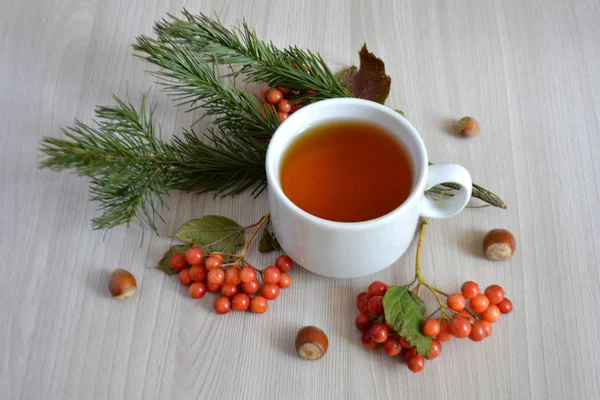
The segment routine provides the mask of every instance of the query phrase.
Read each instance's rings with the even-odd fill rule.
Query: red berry
[[[412,348],[412,347],[404,337],[399,336],[399,342],[401,346],[402,347],[408,349]]]
[[[387,328],[383,325],[381,324],[377,324],[372,326],[369,330],[370,335],[373,340],[377,343],[382,343],[386,341],[388,337],[388,332]]]
[[[482,321],[477,321],[471,326],[471,331],[469,335],[469,339],[476,342],[482,341],[483,339],[487,337],[487,331],[484,325],[480,323]]]
[[[469,300],[469,304],[472,311],[479,313],[485,311],[488,307],[490,303],[488,297],[483,294],[480,293],[475,296]]]
[[[267,311],[268,308],[268,304],[267,299],[261,296],[254,296],[250,301],[250,310],[255,313],[261,314]]]
[[[244,293],[251,295],[257,293],[259,289],[260,285],[258,281],[256,280],[255,280],[251,282],[244,282],[241,284],[241,288]]]
[[[388,287],[384,282],[380,281],[376,281],[372,283],[368,286],[368,291],[367,291],[370,296],[383,296],[386,292],[388,288]]]
[[[501,314],[500,310],[497,305],[491,305],[482,313],[481,314],[481,318],[491,323],[495,322],[500,318]]]
[[[220,254],[216,254],[210,256],[205,260],[206,268],[210,270],[213,269],[219,268],[223,263],[223,258]]]
[[[192,265],[196,265],[201,264],[204,258],[204,253],[202,249],[198,247],[191,247],[186,251],[185,256],[187,262]]]
[[[227,297],[231,298],[232,297],[238,293],[238,286],[234,284],[228,283],[226,283],[221,286],[220,291],[221,295]]]
[[[464,296],[459,293],[455,293],[450,295],[447,299],[447,304],[450,309],[459,312],[463,310],[465,308],[466,304],[466,300]]]
[[[277,104],[277,108],[279,112],[284,113],[289,113],[291,110],[291,105],[288,99],[283,99]]]
[[[381,315],[383,312],[382,296],[374,296],[369,299],[368,303],[368,307],[367,307],[369,312],[376,315]]]
[[[290,286],[292,282],[291,276],[290,275],[286,273],[282,273],[280,276],[280,278],[278,284],[282,289]]]
[[[256,280],[256,270],[250,266],[246,266],[241,269],[239,274],[240,280],[244,283],[249,283]]]
[[[492,326],[490,322],[485,320],[482,320],[478,321],[484,328],[486,335],[486,337],[489,337],[492,333]]]
[[[361,338],[361,342],[364,347],[369,349],[374,347],[378,344],[372,339],[370,335],[369,330],[365,330],[362,334]]]
[[[425,335],[430,337],[434,337],[439,334],[439,333],[441,329],[441,325],[439,321],[434,319],[429,319],[423,323],[422,330]]]
[[[471,281],[467,281],[462,285],[461,290],[462,295],[467,299],[470,299],[474,297],[478,294],[480,289],[478,284],[475,282]]]
[[[283,94],[286,95],[286,94],[290,94],[292,91],[292,89],[280,86],[276,88]]]
[[[232,299],[232,308],[238,311],[244,311],[248,309],[250,305],[250,299],[248,295],[243,293],[237,293]]]
[[[196,265],[191,267],[189,271],[190,272],[190,276],[194,282],[202,282],[206,280],[207,276],[207,271],[206,267],[202,264],[198,265]]]
[[[494,305],[499,303],[503,300],[504,296],[504,292],[503,288],[498,285],[492,285],[487,287],[485,291],[485,295],[488,297],[490,304]]]
[[[271,267],[266,268],[263,273],[263,276],[265,283],[270,284],[274,284],[278,283],[280,278],[281,272],[279,269],[274,266],[269,266]]]
[[[437,339],[441,342],[447,342],[451,340],[452,336],[450,329],[450,325],[451,325],[450,321],[445,320],[441,322],[441,326],[440,331],[436,336]]]
[[[282,122],[289,117],[289,114],[287,113],[277,112],[277,115],[280,122]]]
[[[278,256],[275,262],[275,266],[282,272],[289,272],[293,265],[293,261],[292,260],[289,256],[285,255]]]
[[[229,267],[225,272],[225,282],[230,284],[237,285],[241,283],[240,274],[240,269],[236,267]]]
[[[267,283],[263,284],[260,290],[262,296],[266,298],[268,300],[273,300],[277,298],[280,292],[280,290],[279,286],[275,283]]]
[[[260,94],[260,98],[261,98],[266,101],[267,101],[267,95],[269,91],[268,89],[263,89],[265,90],[261,90],[259,96]]]
[[[383,347],[383,349],[385,353],[389,356],[395,356],[399,354],[402,350],[402,348],[398,340],[394,338],[389,338],[384,342]]]
[[[465,338],[470,335],[471,329],[471,325],[469,321],[465,318],[454,314],[450,327],[450,331],[452,335],[458,338]]]
[[[411,357],[418,354],[416,350],[416,348],[412,347],[408,348],[404,348],[403,350],[402,357],[404,362],[407,363]]]
[[[182,253],[176,253],[171,257],[169,261],[169,265],[176,271],[179,272],[187,266],[187,262],[184,254]]]
[[[280,101],[283,99],[283,93],[276,89],[270,89],[267,95],[267,100],[269,104],[275,105]]]
[[[221,314],[225,314],[231,311],[231,302],[229,298],[227,297],[219,297],[215,300],[214,304],[214,308],[217,313]]]
[[[181,270],[178,275],[179,277],[180,282],[184,285],[187,286],[191,285],[192,281],[192,278],[191,278],[189,269],[186,268],[186,269]]]
[[[210,283],[218,285],[222,285],[224,283],[225,279],[225,272],[220,269],[213,269],[208,271],[207,277],[207,281]]]
[[[497,304],[497,306],[502,314],[507,314],[511,312],[513,308],[512,302],[507,298],[505,297],[502,301]]]
[[[475,321],[475,317],[471,314],[465,309],[465,310],[460,311],[459,314],[469,321],[472,325]]]
[[[368,303],[370,296],[367,292],[361,292],[357,297],[357,307],[359,311],[359,312],[364,313],[368,312]]]
[[[432,343],[431,345],[428,360],[432,360],[436,358],[441,354],[442,348],[441,342],[437,339],[432,339]]]
[[[203,298],[206,293],[206,286],[201,282],[193,282],[189,288],[189,293],[192,298]]]
[[[211,283],[212,282],[206,282],[206,285],[205,283],[208,292],[214,293],[218,293],[220,290],[220,285]]]
[[[369,315],[366,313],[361,313],[356,317],[355,322],[356,327],[360,330],[363,331],[370,328],[373,324],[373,322]]]
[[[409,369],[410,370],[414,373],[422,371],[424,367],[425,361],[425,359],[421,356],[417,354],[412,356],[408,359],[407,365]]]

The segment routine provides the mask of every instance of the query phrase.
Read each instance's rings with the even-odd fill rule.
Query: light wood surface
[[[600,91],[600,4],[597,0],[495,1],[243,1],[149,1],[5,0],[0,3],[0,185],[0,397],[4,399],[227,399],[329,398],[334,399],[401,398],[600,399],[600,328],[599,219]],[[217,14],[229,25],[245,18],[262,38],[319,51],[334,68],[355,64],[362,42],[384,59],[394,84],[387,105],[402,109],[422,134],[432,161],[463,163],[476,181],[502,196],[509,209],[469,209],[453,219],[432,222],[424,244],[423,269],[430,281],[453,292],[467,279],[504,285],[515,311],[494,325],[493,337],[481,343],[456,340],[444,346],[443,353],[420,374],[412,374],[397,360],[361,347],[355,324],[355,296],[376,278],[395,284],[407,283],[413,273],[415,245],[391,267],[375,276],[352,280],[326,279],[295,267],[292,283],[262,316],[246,313],[214,314],[210,297],[194,302],[177,281],[152,268],[171,243],[167,236],[188,219],[218,213],[248,224],[267,211],[266,196],[254,200],[248,195],[225,199],[174,193],[158,237],[136,225],[106,232],[92,231],[89,219],[98,215],[84,179],[37,169],[39,138],[60,135],[59,128],[78,118],[89,123],[95,105],[109,103],[112,92],[136,102],[148,89],[165,138],[191,124],[195,117],[175,107],[145,71],[150,67],[132,56],[130,45],[137,34],[150,33],[153,21],[183,8]],[[307,323],[322,327],[330,336],[329,353],[319,362],[306,362],[293,354],[294,333]],[[517,237],[518,251],[508,263],[493,263],[482,259],[479,248],[484,231],[499,227],[510,229]],[[107,293],[108,273],[117,266],[131,270],[141,288],[131,301],[115,301]],[[483,132],[479,138],[466,140],[451,134],[450,122],[468,114],[480,120]],[[252,255],[254,261],[266,265],[275,257]]]

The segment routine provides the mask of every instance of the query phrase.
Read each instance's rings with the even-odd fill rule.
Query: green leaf
[[[358,69],[354,66],[348,68],[337,74],[337,79],[352,91],[356,97],[374,101],[383,105],[390,92],[391,81],[391,77],[385,74],[385,66],[383,61],[368,50],[365,43],[359,52],[360,62],[360,68]]]
[[[174,245],[166,252],[155,268],[159,269],[168,275],[172,275],[178,272],[172,268],[169,263],[170,259],[174,254],[179,253],[185,253],[190,246],[186,245]]]
[[[269,230],[266,224],[265,227],[261,235],[258,247],[259,251],[262,253],[280,249],[280,246],[276,237],[275,237],[274,233]]]
[[[428,359],[432,339],[422,333],[420,328],[423,322],[423,317],[426,311],[426,305],[420,297],[408,290],[408,286],[392,286],[387,291],[383,299],[383,305],[385,316],[387,323],[394,327],[398,334],[402,336],[412,346],[416,347],[417,352]]]
[[[393,110],[402,116],[405,116],[404,112],[402,110],[398,109],[395,109]]]
[[[202,246],[206,253],[217,252],[234,253],[239,245],[244,244],[244,233],[241,226],[231,219],[221,216],[213,215],[209,215],[202,218],[191,220],[182,225],[173,237],[197,246]]]

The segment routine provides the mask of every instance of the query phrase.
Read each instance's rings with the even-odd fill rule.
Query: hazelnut
[[[324,331],[314,326],[306,326],[299,331],[297,335],[295,344],[297,353],[301,358],[309,360],[317,360],[323,357],[327,351],[328,347],[328,338]]]
[[[494,261],[504,261],[510,259],[516,249],[516,244],[514,236],[508,230],[502,229],[494,229],[487,233],[483,241],[483,250],[487,258]]]
[[[459,132],[462,136],[469,137],[474,137],[479,136],[480,132],[480,126],[477,120],[471,117],[464,117],[459,120],[458,124],[459,128]]]
[[[110,277],[109,286],[109,290],[112,296],[119,299],[124,299],[130,297],[134,295],[136,291],[136,280],[134,276],[129,272],[123,269],[117,269],[112,272]]]

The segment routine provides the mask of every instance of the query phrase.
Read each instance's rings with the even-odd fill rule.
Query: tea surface
[[[311,214],[324,219],[341,222],[356,222],[374,219],[387,214],[402,204],[411,193],[413,182],[412,163],[406,150],[393,136],[384,129],[374,124],[353,120],[338,120],[310,127],[291,144],[284,155],[280,172],[280,179],[283,191],[288,198],[300,208]]]

